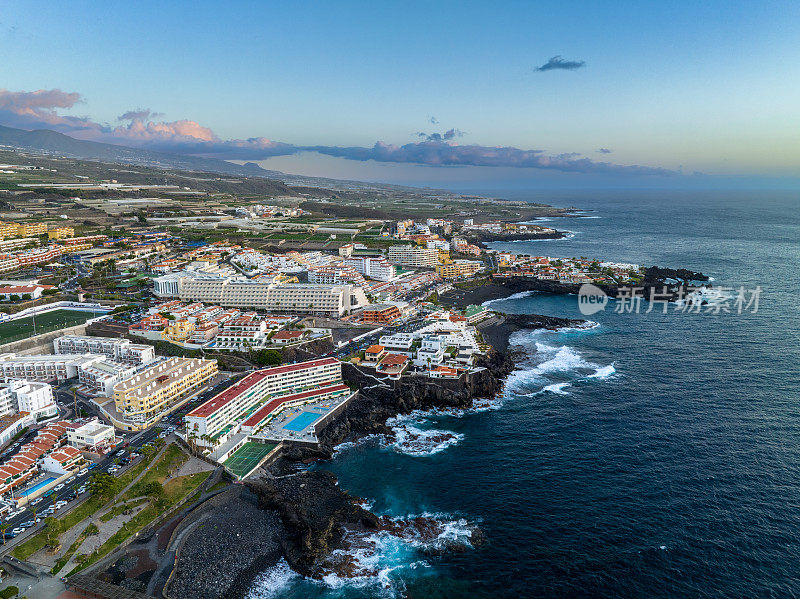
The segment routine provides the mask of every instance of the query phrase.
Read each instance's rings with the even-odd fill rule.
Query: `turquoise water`
[[[293,431],[301,431],[320,417],[320,414],[317,414],[309,412],[304,412],[282,427],[285,429]]]
[[[368,500],[373,511],[399,518],[428,513],[446,522],[449,538],[461,540],[472,525],[484,531],[487,542],[459,553],[385,537],[375,539],[374,550],[357,557],[374,571],[354,580],[305,581],[292,574],[284,564],[270,569],[255,583],[251,597],[323,598],[424,597],[440,598],[617,597],[800,597],[800,332],[800,194],[771,192],[679,193],[675,192],[521,195],[528,200],[589,209],[594,219],[553,219],[547,224],[574,232],[570,239],[494,245],[525,253],[562,257],[583,256],[699,270],[715,278],[715,285],[763,287],[759,311],[741,314],[617,313],[610,307],[590,317],[599,324],[590,330],[518,331],[512,340],[521,353],[517,370],[508,380],[504,396],[473,411],[415,414],[392,421],[398,441],[371,439],[342,447],[325,467],[338,475],[341,488]],[[497,310],[580,318],[576,297],[522,294],[491,304]]]
[[[27,496],[33,493],[54,481],[56,478],[50,477],[31,487],[19,493],[22,496]]]

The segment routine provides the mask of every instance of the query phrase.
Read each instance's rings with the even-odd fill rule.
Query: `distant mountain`
[[[80,140],[58,132],[45,129],[29,131],[0,125],[0,147],[4,146],[47,154],[94,161],[131,164],[159,168],[265,178],[279,181],[287,185],[310,188],[322,188],[339,191],[399,192],[426,193],[434,192],[440,195],[460,195],[445,191],[426,188],[422,189],[400,185],[288,174],[278,171],[265,169],[254,162],[247,162],[241,165],[223,160],[148,150],[98,142]]]
[[[161,152],[97,142],[80,140],[52,130],[37,130],[29,131],[0,125],[0,145],[76,158],[109,162],[119,162],[147,166],[194,171],[212,172],[245,176],[271,177],[273,172],[264,169],[252,162],[245,165],[239,165],[222,160]]]

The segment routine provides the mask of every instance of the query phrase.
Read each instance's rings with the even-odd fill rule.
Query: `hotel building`
[[[255,371],[230,387],[187,414],[185,420],[188,434],[196,438],[196,442],[205,445],[209,443],[201,437],[206,436],[214,437],[216,443],[222,443],[239,430],[240,424],[251,416],[267,403],[279,397],[332,387],[341,384],[341,363],[336,358],[325,358],[306,362]],[[280,401],[271,410],[281,406]]]
[[[181,300],[211,303],[219,305],[253,309],[260,309],[275,313],[290,312],[311,313],[336,317],[340,317],[368,303],[366,296],[362,288],[348,284],[336,285],[314,284],[278,284],[268,281],[264,282],[257,280],[238,280],[230,278],[206,277],[180,278],[178,294]]]

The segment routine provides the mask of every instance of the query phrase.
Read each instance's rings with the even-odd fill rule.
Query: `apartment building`
[[[78,376],[80,383],[86,387],[93,394],[108,397],[112,396],[116,384],[134,375],[137,369],[134,366],[123,364],[106,359],[83,365],[78,368]]]
[[[329,386],[341,381],[341,363],[336,358],[324,358],[305,362],[260,370],[252,373],[192,411],[185,418],[187,432],[197,439],[199,443],[208,445],[203,436],[215,437],[218,442],[223,442],[238,430],[239,423],[251,415],[259,405],[278,396],[294,393],[299,393],[315,388]]]
[[[361,256],[350,256],[345,261],[346,264],[353,267],[356,271],[365,276],[378,281],[387,282],[394,280],[396,277],[396,267],[383,257]]]
[[[12,353],[0,354],[0,379],[7,381],[13,379],[22,379],[30,381],[60,381],[78,376],[78,368],[88,366],[99,361],[105,360],[105,356],[97,354],[73,354],[51,355],[39,355],[25,356]]]
[[[397,305],[393,304],[370,304],[362,310],[360,317],[361,323],[374,324],[389,324],[401,318],[401,313]]]
[[[128,339],[104,337],[65,335],[54,340],[54,354],[80,354],[84,353],[101,354],[114,361],[126,364],[141,365],[154,361],[156,357],[154,347],[147,345],[134,343]]]
[[[59,239],[70,238],[74,237],[74,227],[56,227],[50,229],[47,231],[48,239]]]
[[[436,273],[443,278],[448,279],[467,277],[475,275],[483,266],[481,262],[468,260],[455,260],[445,264],[437,264],[435,268]]]
[[[116,410],[122,414],[125,420],[138,425],[149,425],[160,417],[165,410],[186,397],[217,373],[217,360],[172,357],[149,367],[131,377],[116,384],[113,389],[113,394]]]
[[[9,415],[22,412],[30,414],[34,421],[40,418],[45,418],[57,415],[58,411],[53,395],[51,386],[45,383],[22,380],[12,380],[5,383],[0,383],[0,415]]]
[[[392,245],[388,251],[388,261],[392,263],[416,268],[425,267],[435,267],[439,261],[439,250],[435,248],[426,248],[416,247],[409,245]]]

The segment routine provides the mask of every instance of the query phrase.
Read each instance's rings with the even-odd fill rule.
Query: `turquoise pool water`
[[[27,496],[35,492],[57,479],[53,477],[50,477],[40,482],[33,486],[19,493],[22,496]]]
[[[319,418],[320,418],[321,414],[309,412],[303,412],[284,426],[283,427],[284,429],[294,431],[300,431]]]

